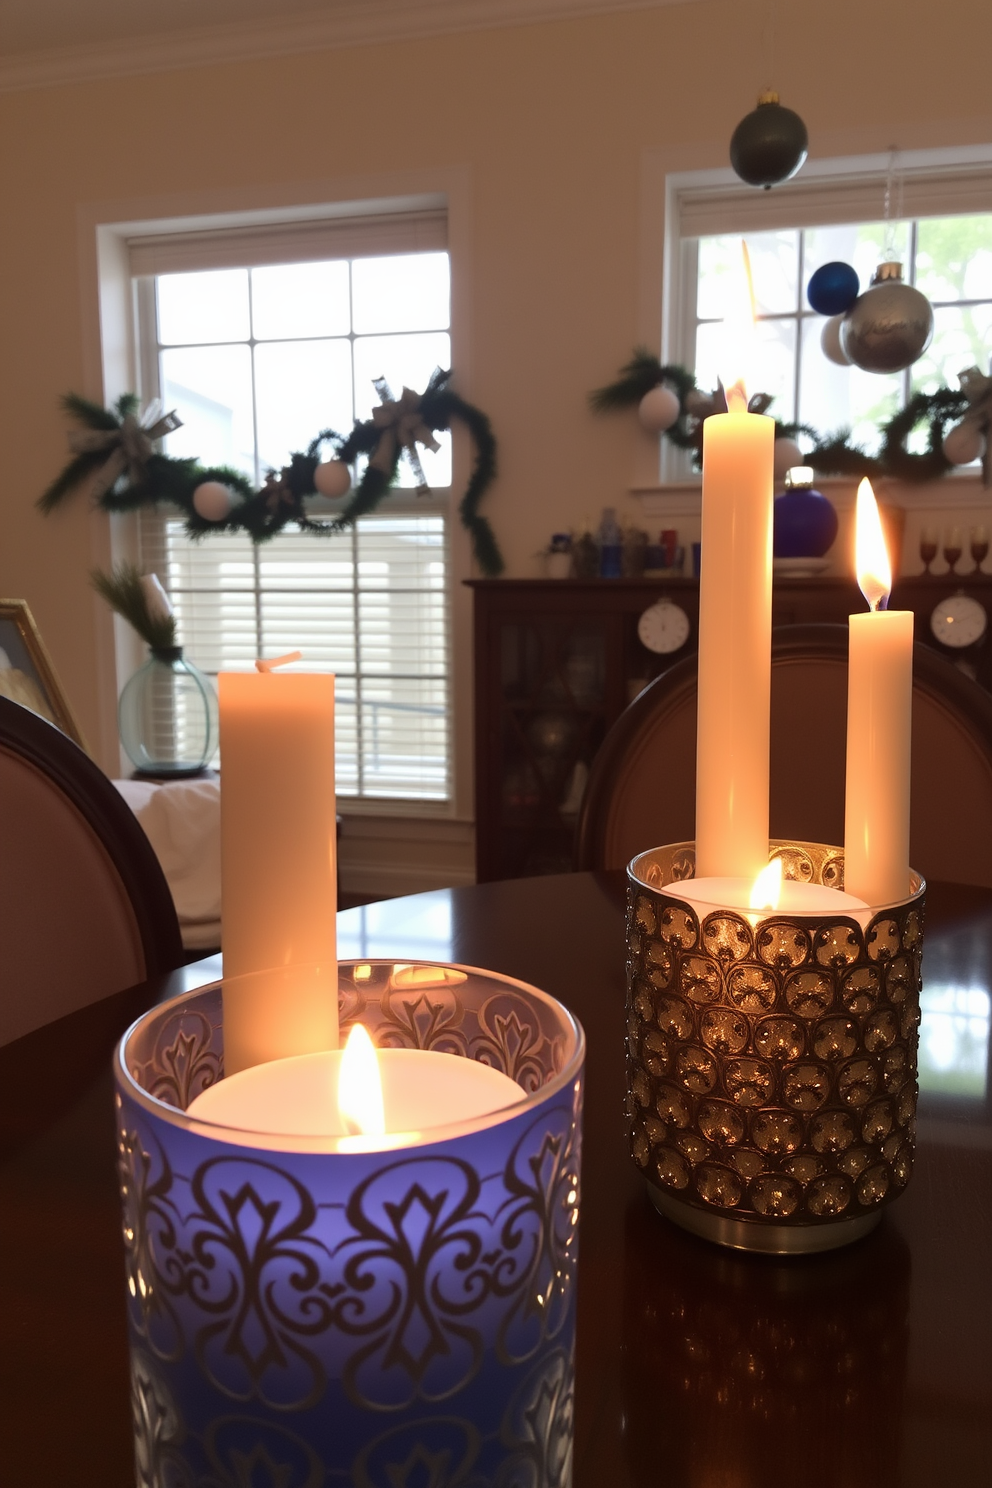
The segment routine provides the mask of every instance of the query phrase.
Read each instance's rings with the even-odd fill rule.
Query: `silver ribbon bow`
[[[387,384],[382,378],[374,380],[374,385],[382,401],[381,405],[373,409],[372,422],[381,432],[375,451],[369,462],[370,466],[387,475],[391,473],[399,450],[405,454],[417,479],[419,492],[427,491],[428,486],[416,447],[418,443],[436,452],[440,447],[431,430],[420,417],[421,396],[404,386],[399,400],[393,399]]]
[[[982,461],[983,484],[987,488],[992,487],[992,376],[985,376],[976,365],[959,374],[959,385],[970,405],[956,427],[973,424],[985,437]]]
[[[69,446],[73,453],[88,453],[106,450],[109,456],[92,477],[90,493],[95,501],[112,488],[125,471],[131,484],[138,484],[144,479],[148,459],[154,452],[154,442],[183,426],[175,411],[162,415],[160,403],[156,401],[147,407],[140,420],[132,414],[126,415],[116,430],[80,430],[69,433]]]

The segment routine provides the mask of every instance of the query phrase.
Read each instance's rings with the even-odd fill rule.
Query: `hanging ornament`
[[[821,332],[820,342],[822,351],[826,357],[837,365],[845,367],[850,366],[850,362],[842,347],[840,339],[840,332],[845,316],[839,314],[832,317],[826,321]]]
[[[768,90],[759,95],[758,106],[741,121],[734,131],[730,144],[730,160],[735,173],[747,184],[768,189],[793,177],[806,161],[808,149],[808,134],[805,124],[798,114],[780,104],[778,93]]]
[[[945,457],[954,465],[966,465],[981,457],[984,483],[987,487],[992,485],[992,376],[986,376],[975,366],[960,373],[958,378],[961,390],[968,401],[968,408],[960,422],[951,428],[944,437],[942,447]]]
[[[317,464],[314,472],[313,481],[315,490],[325,497],[335,499],[346,495],[351,485],[351,475],[348,465],[340,460],[331,460]]]
[[[788,471],[793,468],[802,466],[804,459],[803,454],[796,440],[787,436],[775,438],[774,445],[774,476],[776,480],[784,480]]]
[[[832,261],[820,266],[811,276],[807,288],[807,298],[811,308],[817,313],[827,317],[845,313],[853,304],[857,298],[859,290],[859,281],[857,273],[853,266],[842,261]]]
[[[217,523],[225,520],[233,509],[235,494],[231,488],[218,481],[210,480],[200,483],[194,490],[192,496],[192,504],[195,511],[203,520]]]
[[[646,393],[641,399],[638,406],[638,419],[642,426],[648,433],[659,434],[671,428],[679,419],[681,412],[680,400],[675,392],[662,382]]]
[[[882,374],[903,370],[916,362],[930,344],[934,325],[932,306],[922,292],[902,282],[902,267],[897,261],[881,263],[873,276],[869,289],[859,296],[845,316],[840,329],[840,344],[850,362],[864,371]]]

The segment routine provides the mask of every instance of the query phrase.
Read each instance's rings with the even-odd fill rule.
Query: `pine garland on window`
[[[304,452],[294,452],[280,471],[270,471],[260,490],[239,471],[227,466],[202,466],[197,459],[167,456],[157,448],[157,441],[182,425],[174,412],[163,416],[153,407],[139,417],[139,398],[125,393],[110,410],[70,392],[63,400],[64,409],[82,426],[70,435],[71,461],[38,499],[42,512],[51,513],[84,484],[99,507],[114,513],[167,504],[182,510],[188,535],[196,539],[218,531],[246,532],[256,544],[270,539],[292,521],[304,532],[322,535],[338,532],[376,509],[395,483],[401,457],[408,459],[419,479],[418,491],[427,491],[416,446],[438,447],[433,435],[459,421],[468,429],[474,448],[474,467],[458,508],[461,521],[471,535],[475,557],[484,575],[495,576],[505,567],[491,524],[479,509],[496,473],[496,442],[488,416],[460,397],[450,386],[451,372],[437,369],[422,396],[406,388],[396,400],[384,382],[376,383],[382,401],[370,420],[357,422],[348,436],[327,428],[316,435]],[[316,521],[307,514],[306,503],[319,495],[320,470],[353,466],[362,455],[368,458],[360,481],[333,519]],[[348,492],[351,474],[335,475],[335,491]],[[332,462],[321,461],[325,445],[335,453]]]

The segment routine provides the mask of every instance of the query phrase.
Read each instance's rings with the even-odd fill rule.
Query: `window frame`
[[[218,232],[205,230],[203,255],[197,255],[197,232],[156,239],[148,253],[139,239],[137,254],[130,253],[138,390],[143,406],[161,397],[161,354],[156,281],[159,274],[235,267],[249,269],[268,263],[312,262],[336,258],[383,257],[418,251],[442,251],[434,228],[441,213],[422,214],[428,221],[427,243],[418,248],[415,218],[412,232],[404,232],[400,213],[386,217],[388,227],[397,226],[400,246],[391,246],[388,235],[375,232],[382,217],[375,216],[371,232],[360,221],[336,223],[328,234],[305,230],[295,223],[284,230]],[[455,797],[455,758],[453,634],[451,595],[451,485],[417,496],[413,489],[392,490],[371,516],[437,515],[443,520],[446,585],[444,596],[447,716],[446,721],[446,795],[440,799],[339,792],[339,799],[350,809],[393,814],[394,808],[412,807],[430,814],[451,811]],[[176,508],[162,508],[138,513],[138,547],[143,547],[143,532],[158,528],[151,542],[164,547],[166,523],[182,514]],[[307,505],[314,518],[334,516],[335,504],[318,496]],[[256,611],[264,600],[257,545],[252,551]],[[360,711],[363,675],[356,665],[353,682]],[[357,534],[351,530],[353,565],[357,555]],[[361,751],[357,763],[357,779],[363,779]],[[356,721],[359,741],[363,735],[361,718]],[[446,229],[441,232],[450,263]],[[358,606],[357,573],[353,597]]]
[[[795,180],[765,193],[745,186],[729,168],[667,172],[663,178],[663,228],[652,255],[654,276],[658,276],[658,249],[662,255],[660,345],[662,362],[694,366],[699,236],[883,220],[885,188],[893,169],[893,219],[904,220],[992,212],[992,144],[948,149],[897,152],[894,161],[890,153],[809,161]],[[692,468],[690,456],[661,438],[651,486],[697,484],[701,478]],[[646,461],[639,473],[644,484],[634,489],[649,488]],[[948,479],[968,478],[954,472]]]

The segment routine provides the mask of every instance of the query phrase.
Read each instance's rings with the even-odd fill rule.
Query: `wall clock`
[[[939,644],[959,652],[977,645],[984,639],[988,628],[988,615],[983,605],[973,597],[959,592],[939,602],[932,611],[930,619],[931,632]]]
[[[649,650],[657,654],[667,655],[679,650],[688,640],[691,628],[689,618],[684,610],[668,598],[663,598],[647,608],[641,615],[638,622],[638,636],[642,644]]]

